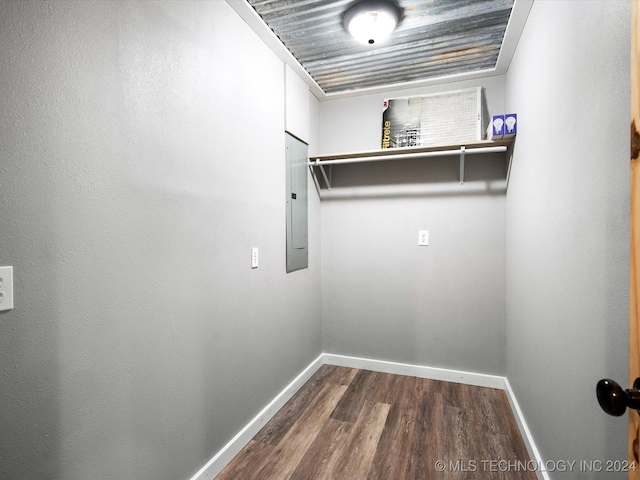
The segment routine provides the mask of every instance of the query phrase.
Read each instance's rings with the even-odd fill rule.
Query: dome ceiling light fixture
[[[393,31],[402,19],[403,12],[399,5],[393,0],[361,0],[346,10],[343,16],[343,24],[346,30],[359,42],[372,45],[382,42],[390,36]]]

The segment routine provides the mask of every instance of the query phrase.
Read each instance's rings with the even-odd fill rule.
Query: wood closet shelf
[[[421,158],[456,155],[460,155],[460,183],[464,184],[464,163],[466,155],[475,154],[500,153],[505,152],[507,159],[507,180],[509,175],[511,163],[511,156],[509,148],[513,143],[514,138],[480,141],[476,142],[430,146],[380,149],[339,154],[321,155],[311,156],[308,164],[315,176],[314,167],[319,167],[328,188],[331,191],[331,183],[324,167],[343,164],[372,162],[377,161],[388,161],[415,158]]]

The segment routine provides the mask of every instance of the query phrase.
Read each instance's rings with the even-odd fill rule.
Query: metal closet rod
[[[358,163],[389,160],[400,159],[445,156],[464,155],[488,153],[498,153],[507,151],[507,146],[497,146],[493,147],[488,147],[468,148],[463,147],[453,150],[434,151],[398,154],[380,155],[374,156],[345,159],[328,160],[322,161],[317,157],[315,161],[311,161],[306,165],[313,166],[332,165],[339,164]]]

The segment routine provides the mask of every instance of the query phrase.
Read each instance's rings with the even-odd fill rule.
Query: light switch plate
[[[421,246],[428,246],[429,244],[429,231],[427,230],[419,230],[418,245]]]
[[[10,310],[13,309],[13,266],[7,266],[5,267],[0,267],[0,311]]]
[[[258,268],[258,248],[256,247],[252,247],[251,250],[251,268]]]

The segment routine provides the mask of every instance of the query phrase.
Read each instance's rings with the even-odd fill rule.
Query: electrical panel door
[[[287,256],[286,263],[288,272],[308,268],[308,219],[307,164],[308,160],[307,145],[293,136],[287,133],[286,138],[286,183],[287,213],[286,223],[287,243]]]

